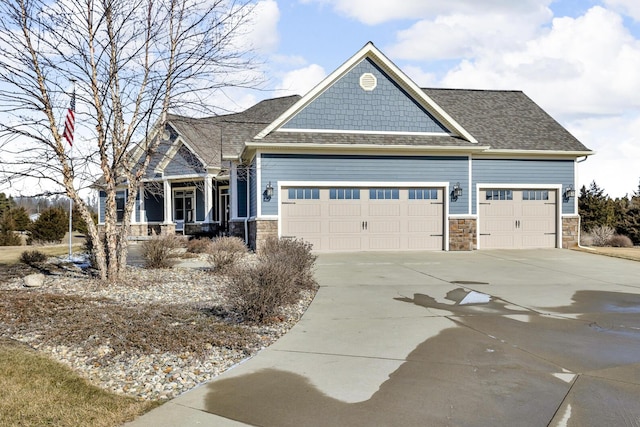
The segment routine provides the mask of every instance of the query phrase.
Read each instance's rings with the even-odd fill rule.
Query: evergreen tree
[[[7,197],[5,193],[0,193],[0,216],[10,209],[15,206],[15,202],[11,196]]]
[[[584,186],[581,188],[578,203],[579,209],[579,213],[581,217],[582,230],[588,232],[597,226],[606,226],[615,227],[615,209],[614,204],[594,180],[590,185],[588,189]]]
[[[34,243],[50,243],[54,242],[58,243],[62,241],[68,229],[68,214],[64,209],[57,207],[49,208],[41,212],[39,218],[35,221],[31,227],[31,235],[29,239],[29,244]]]
[[[12,218],[15,224],[15,231],[25,231],[29,230],[32,223],[29,217],[27,210],[21,206],[17,206],[8,211],[8,213]]]
[[[0,217],[0,246],[18,246],[22,244],[22,241],[19,235],[15,233],[15,222],[12,217],[9,213],[9,211],[5,211]]]

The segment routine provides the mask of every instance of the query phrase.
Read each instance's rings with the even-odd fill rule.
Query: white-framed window
[[[356,188],[331,188],[329,192],[330,199],[337,200],[356,200],[360,199],[360,189]]]
[[[399,188],[371,188],[369,194],[369,200],[389,200],[391,199],[395,200],[399,199]]]
[[[486,190],[485,195],[486,200],[490,201],[494,201],[513,200],[513,190]]]
[[[319,199],[319,188],[288,188],[288,196],[289,200],[304,199]]]
[[[416,189],[408,189],[408,196],[409,200],[438,200],[438,190],[435,188],[418,188]]]
[[[549,200],[549,191],[547,190],[524,190],[523,193],[523,200],[527,201],[542,200]]]

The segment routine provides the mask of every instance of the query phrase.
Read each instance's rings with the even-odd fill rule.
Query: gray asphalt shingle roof
[[[175,115],[168,115],[168,122],[181,136],[184,140],[209,167],[221,167],[221,155],[235,155],[242,151],[245,142],[250,140],[279,116],[301,97],[296,95],[265,100],[242,112],[232,114],[201,118],[193,118]]]
[[[253,138],[299,100],[299,95],[265,100],[240,113],[204,118],[192,118],[170,114],[168,121],[205,162],[209,167],[221,166],[221,155],[236,155],[242,152],[245,142],[258,141],[265,144],[322,144],[399,146],[468,147],[489,146],[495,150],[576,151],[585,152],[589,150],[569,132],[521,91],[446,89],[427,88],[422,90],[477,140],[477,145],[458,137],[445,135],[412,135],[320,132],[284,132],[274,131],[259,140]]]
[[[474,90],[450,89],[423,89],[426,94],[448,113],[463,127],[477,139],[480,145],[489,145],[493,149],[528,150],[583,151],[590,151],[584,145],[526,95],[520,91]]]

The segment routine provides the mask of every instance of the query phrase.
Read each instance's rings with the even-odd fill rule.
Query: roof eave
[[[279,143],[257,142],[245,142],[245,150],[237,157],[241,157],[245,152],[250,150],[267,149],[273,149],[277,150],[288,149],[315,150],[331,149],[332,150],[359,150],[368,151],[372,150],[385,151],[451,151],[471,153],[472,152],[482,152],[490,148],[489,146],[459,146],[411,145],[406,145],[402,144],[394,145],[364,144],[349,144],[327,143],[323,144],[315,143]]]
[[[493,149],[489,148],[481,154],[492,155],[500,155],[523,156],[543,156],[556,157],[560,156],[565,157],[575,157],[590,156],[596,154],[596,152],[591,150],[534,150],[512,149]]]

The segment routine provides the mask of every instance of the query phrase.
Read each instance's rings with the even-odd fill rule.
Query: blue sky
[[[579,165],[578,183],[588,185],[593,179],[613,198],[637,191],[640,174],[640,50],[640,3],[636,0],[484,0],[404,0],[397,2],[374,0],[263,0],[258,3],[249,40],[263,60],[262,70],[267,79],[264,92],[241,91],[230,93],[236,104],[227,108],[247,107],[263,98],[297,93],[303,95],[368,42],[372,42],[421,86],[484,89],[507,89],[522,90],[597,154]]]

